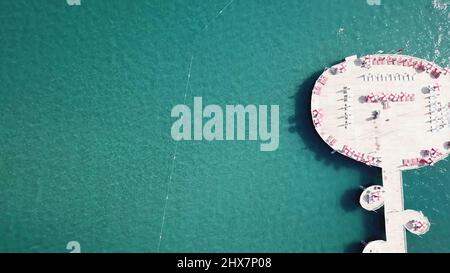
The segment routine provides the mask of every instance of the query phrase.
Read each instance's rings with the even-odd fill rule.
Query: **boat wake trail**
[[[157,249],[158,254],[160,251],[164,233],[164,229],[166,220],[166,216],[169,198],[171,187],[173,183],[173,177],[175,169],[176,162],[179,142],[177,141],[174,145],[174,149],[172,159],[171,167],[169,176],[166,188],[166,193],[164,203],[162,219],[161,223],[158,244]],[[223,12],[236,0],[231,0],[221,9],[217,13],[212,19],[208,21],[198,34],[194,36],[194,45],[197,38],[206,31],[211,24],[220,16],[224,13]],[[190,83],[192,66],[194,58],[194,54],[191,54],[188,73],[184,93],[183,103],[185,106],[190,87]]]
[[[176,141],[174,147],[174,152],[173,152],[171,168],[168,183],[167,183],[165,199],[164,204],[163,213],[160,231],[159,239],[157,248],[157,252],[159,253],[163,236],[163,232],[165,223],[167,207],[168,202],[169,198],[170,190],[172,184],[175,167],[176,155],[177,157],[178,143],[180,142]],[[189,67],[186,84],[185,86],[184,99],[184,103],[182,104],[186,104],[187,95],[189,90],[191,74],[192,66],[193,61],[194,57],[192,54],[191,57]]]
[[[221,14],[222,16],[223,11],[227,9],[235,0],[232,0],[228,2],[214,17],[203,27],[202,31],[206,31],[204,30],[208,29],[209,25],[213,23]]]

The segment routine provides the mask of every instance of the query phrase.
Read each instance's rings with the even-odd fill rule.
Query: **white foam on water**
[[[432,3],[434,9],[439,10],[447,10],[448,5],[449,3],[445,1],[445,2],[441,0],[433,0]]]

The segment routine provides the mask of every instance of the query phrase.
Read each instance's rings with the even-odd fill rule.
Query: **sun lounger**
[[[318,82],[322,84],[323,85],[325,85],[328,80],[328,77],[324,75],[322,75],[318,80]]]
[[[419,165],[434,165],[435,162],[434,161],[432,158],[419,158],[418,161],[419,161]]]
[[[367,165],[372,166],[377,166],[377,164],[375,160],[375,157],[374,157],[370,155],[364,155],[362,161],[363,162]]]
[[[389,65],[393,65],[395,61],[395,57],[389,56],[387,58],[387,64]]]
[[[427,73],[431,73],[433,70],[437,68],[435,64],[430,62],[425,65],[425,69]]]
[[[411,164],[411,160],[409,159],[403,159],[403,166],[406,167],[413,166]]]
[[[361,161],[362,159],[362,154],[359,152],[354,151],[352,155],[352,158],[358,161]]]
[[[347,68],[347,66],[346,62],[342,63],[338,66],[338,69],[339,73],[343,73],[346,72]]]
[[[322,109],[314,109],[313,111],[312,109],[312,114],[313,118],[322,117],[323,117],[323,113]]]
[[[433,147],[430,151],[430,154],[432,158],[437,158],[443,155],[439,150],[440,149],[434,148]]]
[[[314,120],[313,118],[314,125],[317,127],[319,127],[323,125],[322,123],[323,121],[319,118],[315,118]]]
[[[334,146],[337,141],[333,136],[329,136],[327,139],[327,141],[326,141],[329,145]]]
[[[316,95],[321,95],[322,86],[318,85],[316,85],[313,90],[313,93]]]
[[[406,63],[407,63],[407,66],[411,67],[415,67],[415,66],[417,62],[415,59],[411,58],[410,57]]]
[[[446,76],[449,75],[450,75],[450,68],[444,68],[442,71],[442,75]]]
[[[396,64],[401,66],[405,65],[404,64],[407,60],[406,59],[402,57],[398,57],[397,60]]]
[[[349,147],[346,145],[345,145],[343,149],[343,152],[346,156],[351,157],[354,151]]]

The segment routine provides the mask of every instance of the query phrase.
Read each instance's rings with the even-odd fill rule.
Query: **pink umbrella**
[[[416,69],[419,70],[423,71],[424,70],[424,66],[422,61],[420,61],[416,63],[415,66]]]
[[[412,227],[414,231],[418,232],[422,232],[426,231],[428,227],[428,223],[427,223],[424,221],[417,220],[413,220],[412,223]]]
[[[431,73],[435,78],[439,78],[441,73],[442,73],[437,67],[435,68],[431,71]]]
[[[380,201],[381,198],[380,191],[376,191],[378,192],[373,192],[371,195],[371,197],[372,201],[376,202]]]

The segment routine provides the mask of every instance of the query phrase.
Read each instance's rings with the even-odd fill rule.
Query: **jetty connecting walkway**
[[[337,152],[366,165],[382,169],[383,185],[374,185],[367,188],[361,194],[360,205],[369,212],[384,208],[386,239],[367,243],[363,253],[388,252],[403,253],[407,252],[406,231],[420,236],[430,230],[430,222],[421,212],[404,208],[404,201],[402,172],[432,165],[447,157],[450,152],[450,70],[422,59],[396,54],[379,54],[361,57],[353,56],[347,58],[342,62],[324,71],[314,86],[311,102],[312,121],[320,137]]]
[[[408,221],[414,219],[409,219],[404,223],[405,217],[403,193],[403,187],[402,174],[400,170],[394,169],[386,170],[388,169],[382,169],[383,183],[383,187],[385,191],[384,196],[384,212],[386,236],[386,243],[371,245],[366,246],[365,252],[390,252],[403,253],[407,252],[406,234],[404,226]]]
[[[404,222],[400,221],[404,218],[402,216],[404,209],[403,184],[401,171],[397,170],[383,170],[383,185],[386,191],[384,203],[386,238],[388,249],[394,252],[407,252],[406,237],[404,226]]]

